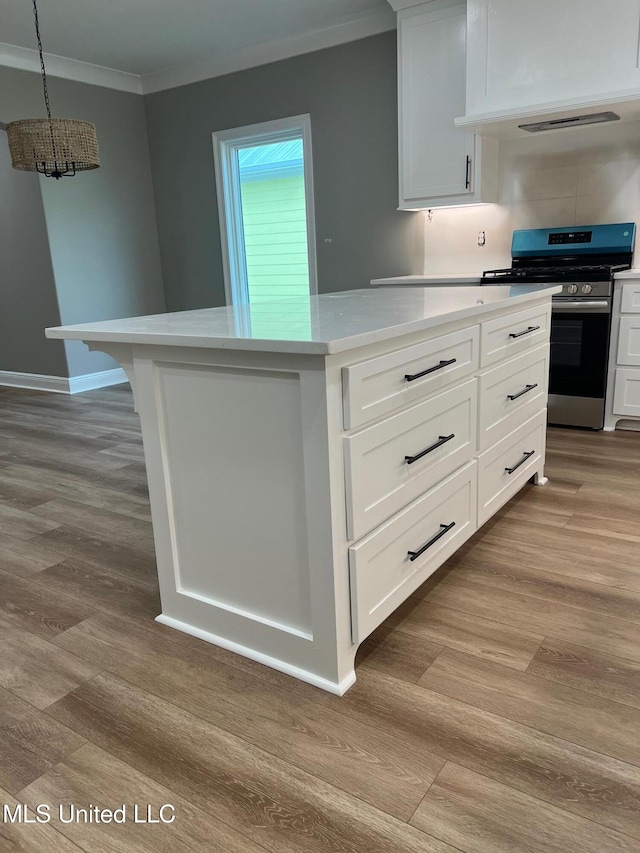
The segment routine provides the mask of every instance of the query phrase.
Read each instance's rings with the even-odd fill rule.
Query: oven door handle
[[[569,312],[576,313],[588,312],[593,313],[610,313],[611,309],[611,303],[610,299],[594,300],[570,299],[556,298],[552,302],[552,312],[555,313]]]

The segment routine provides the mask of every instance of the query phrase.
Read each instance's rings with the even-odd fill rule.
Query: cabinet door
[[[615,374],[615,380],[613,404],[613,411],[614,415],[623,416],[640,417],[640,370],[636,368],[617,368]]]
[[[465,100],[466,7],[461,4],[436,11],[417,11],[413,8],[399,17],[400,98],[400,207],[411,207],[411,203],[437,197],[464,197],[473,194],[474,170],[474,135],[456,128],[453,120],[464,113]]]
[[[640,366],[640,316],[623,316],[620,320],[620,325],[617,360],[617,363],[621,365],[629,365]]]
[[[572,108],[606,95],[640,88],[640,71],[638,61],[638,35],[640,23],[640,0],[485,0],[468,0],[467,116],[549,104]]]

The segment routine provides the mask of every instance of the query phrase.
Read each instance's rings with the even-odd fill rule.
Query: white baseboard
[[[74,394],[127,382],[128,378],[122,368],[109,370],[67,378],[54,376],[6,371],[0,371],[0,386],[10,387],[67,394]]]

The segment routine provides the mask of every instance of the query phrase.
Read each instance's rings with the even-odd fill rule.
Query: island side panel
[[[196,350],[171,347],[134,347],[134,371],[147,465],[162,604],[160,621],[341,694],[353,681],[353,650],[338,647],[337,641],[324,358]]]

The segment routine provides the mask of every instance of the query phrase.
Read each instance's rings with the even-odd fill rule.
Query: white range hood
[[[593,119],[577,121],[577,117],[612,112],[622,120],[640,120],[640,0],[475,0],[467,0],[467,51],[466,114],[456,119],[457,126],[487,135],[525,135],[520,125],[570,119],[566,123],[549,125],[550,130],[593,123]]]

